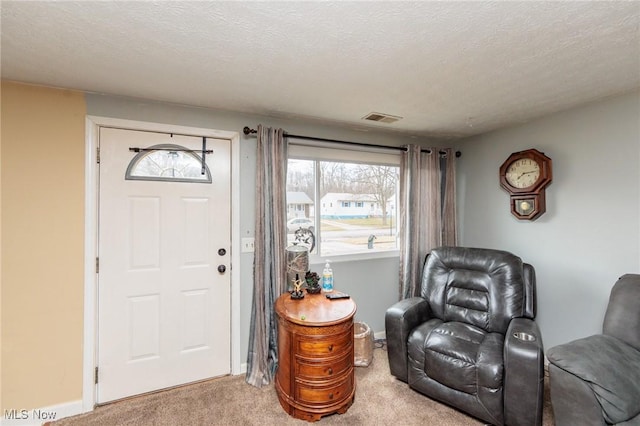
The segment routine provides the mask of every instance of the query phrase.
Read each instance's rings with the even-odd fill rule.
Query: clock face
[[[536,161],[528,158],[523,158],[515,161],[507,167],[505,178],[507,183],[513,187],[521,189],[529,187],[535,184],[540,176],[541,171],[540,166]]]

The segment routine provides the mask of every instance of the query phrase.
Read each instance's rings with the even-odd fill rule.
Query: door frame
[[[98,161],[99,131],[100,127],[113,127],[132,130],[152,131],[166,133],[176,133],[230,140],[231,147],[231,304],[231,375],[241,374],[240,341],[240,232],[240,144],[240,133],[236,132],[150,122],[139,121],[87,115],[85,121],[85,218],[84,261],[83,369],[82,412],[88,412],[94,410],[96,399],[95,369],[97,365],[97,340],[98,326],[97,316],[98,300],[96,262],[98,242],[98,204],[99,186]]]

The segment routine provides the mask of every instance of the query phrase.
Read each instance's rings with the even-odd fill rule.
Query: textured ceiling
[[[412,135],[453,138],[481,133],[640,87],[640,2],[136,2],[45,2],[1,1],[1,72],[4,79],[288,118],[309,118],[356,127],[400,131]],[[404,117],[393,124],[369,123],[361,118],[372,111]]]

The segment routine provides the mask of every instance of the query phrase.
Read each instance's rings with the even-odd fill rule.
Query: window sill
[[[317,265],[324,266],[327,260],[330,260],[332,264],[339,263],[361,261],[373,260],[387,258],[399,258],[399,250],[390,250],[386,251],[381,251],[370,253],[362,253],[348,254],[329,256],[322,256],[311,254],[309,258],[309,265]]]

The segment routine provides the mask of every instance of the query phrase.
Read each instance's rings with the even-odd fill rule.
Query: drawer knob
[[[331,352],[333,349],[333,344],[329,345],[328,348],[329,352]]]
[[[331,393],[328,395],[329,399],[333,399],[334,395],[335,394]]]
[[[333,374],[333,370],[334,369],[330,368],[328,370],[329,375],[332,375]]]

